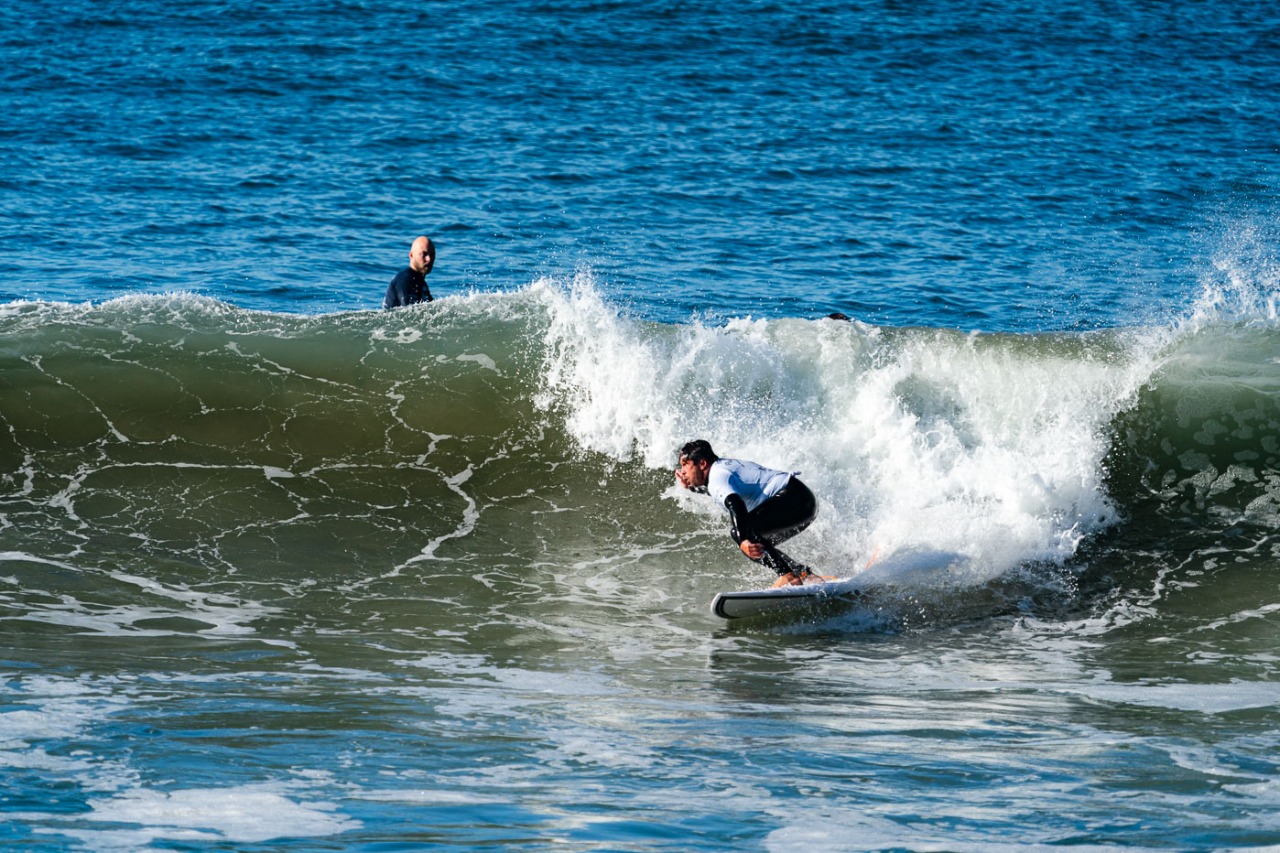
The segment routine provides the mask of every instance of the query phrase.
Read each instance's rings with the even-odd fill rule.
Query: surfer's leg
[[[764,545],[763,552],[760,562],[767,567],[772,569],[779,574],[784,574],[807,570],[804,566],[769,543]]]
[[[786,540],[806,529],[816,517],[816,500],[810,490],[797,479],[792,478],[787,487],[758,507],[750,516],[750,520],[760,536],[764,550],[760,562],[775,571],[779,576],[779,585],[790,583],[800,583],[812,573],[810,569],[779,550],[777,544]]]
[[[816,499],[810,490],[798,479],[792,478],[786,487],[777,494],[760,505],[749,516],[750,523],[757,533],[771,545],[785,541],[806,529],[816,517]]]
[[[775,571],[779,577],[778,585],[802,582],[813,573],[808,567],[800,563],[771,544],[766,544],[760,562]]]

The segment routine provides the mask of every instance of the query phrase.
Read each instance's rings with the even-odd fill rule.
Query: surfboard
[[[711,601],[711,612],[716,616],[725,620],[762,616],[774,616],[794,614],[826,605],[848,602],[855,603],[865,600],[867,586],[864,580],[856,578],[836,578],[829,580],[808,582],[802,585],[740,591],[719,592]]]

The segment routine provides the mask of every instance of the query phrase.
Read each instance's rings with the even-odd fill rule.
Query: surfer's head
[[[412,243],[409,254],[410,267],[416,271],[425,275],[430,273],[436,257],[436,252],[433,242],[427,236],[419,236]]]
[[[718,458],[708,441],[699,439],[686,443],[679,449],[678,464],[675,474],[678,481],[687,488],[698,489],[706,486],[710,467]]]
[[[689,460],[696,463],[704,461],[710,464],[716,461],[719,457],[712,448],[708,441],[701,439],[686,442],[679,450],[679,461]]]

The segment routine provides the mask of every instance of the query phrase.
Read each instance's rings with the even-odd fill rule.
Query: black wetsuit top
[[[383,308],[388,309],[415,304],[421,302],[429,302],[433,300],[424,275],[408,266],[395,276],[388,287],[384,300]]]

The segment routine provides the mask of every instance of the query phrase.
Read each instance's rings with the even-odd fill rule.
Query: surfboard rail
[[[813,581],[801,585],[739,591],[727,591],[718,593],[713,599],[710,606],[712,614],[719,618],[729,620],[759,616],[783,615],[809,609],[826,602],[841,601],[855,601],[865,596],[865,584],[855,578],[836,578],[829,580]]]

